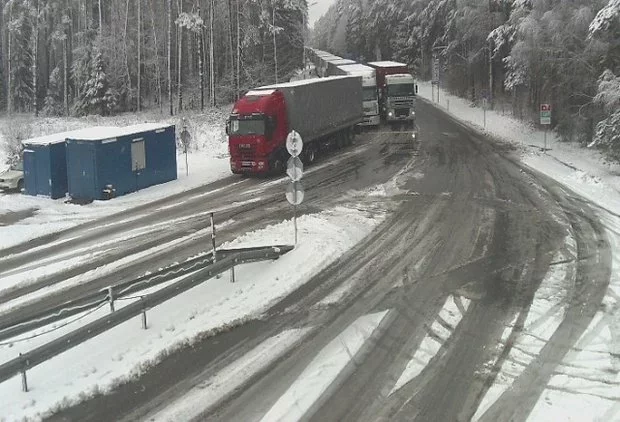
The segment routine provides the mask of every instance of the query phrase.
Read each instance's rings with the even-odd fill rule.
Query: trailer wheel
[[[344,132],[338,134],[335,140],[335,148],[338,150],[343,149],[346,143],[346,132]]]
[[[280,175],[284,173],[284,163],[280,157],[275,157],[277,158],[274,158],[271,164],[271,173],[274,175]]]
[[[355,128],[347,131],[347,134],[346,145],[349,146],[353,145],[355,136],[356,134],[356,130]]]
[[[316,152],[314,147],[310,146],[306,151],[304,158],[304,160],[306,163],[307,164],[311,164],[315,162],[316,158]]]

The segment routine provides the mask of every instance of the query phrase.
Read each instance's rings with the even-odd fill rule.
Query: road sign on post
[[[287,163],[287,174],[293,182],[299,182],[303,176],[303,163],[299,157],[291,157]]]
[[[300,181],[303,176],[303,164],[299,156],[303,150],[303,141],[300,135],[295,131],[291,131],[287,137],[286,146],[291,157],[288,161],[287,166],[287,174],[291,180],[291,183],[287,186],[286,199],[294,206],[294,218],[295,244],[296,246],[298,237],[297,222],[297,206],[302,203],[305,195],[303,187]]]
[[[541,104],[540,107],[540,124],[543,125],[551,125],[551,114],[552,110],[550,104]]]
[[[305,195],[305,191],[302,184],[297,181],[290,183],[287,187],[286,197],[289,202],[290,203],[295,206],[300,205],[303,201]]]
[[[303,150],[303,141],[301,137],[297,132],[293,130],[288,134],[286,142],[286,146],[289,153],[292,157],[298,157]]]
[[[547,148],[547,129],[548,125],[551,125],[551,118],[552,108],[550,104],[540,104],[540,124],[545,126],[544,137],[544,150],[546,154]]]
[[[435,56],[433,60],[432,71],[432,84],[435,85],[439,84],[440,72],[440,62],[439,57]]]

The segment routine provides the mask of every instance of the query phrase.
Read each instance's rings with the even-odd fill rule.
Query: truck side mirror
[[[225,129],[226,135],[230,136],[230,120],[227,120],[226,122]]]
[[[415,94],[418,94],[418,86],[416,83],[415,88]]]

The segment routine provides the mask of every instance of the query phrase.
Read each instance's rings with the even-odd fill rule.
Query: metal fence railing
[[[110,313],[75,330],[21,355],[14,359],[0,365],[0,382],[3,382],[21,373],[23,389],[27,391],[26,371],[128,320],[142,314],[143,324],[146,329],[146,311],[196,286],[213,277],[244,263],[277,259],[282,255],[292,250],[293,246],[279,246],[230,251],[217,251],[217,262],[211,262],[200,269],[188,270],[184,274],[174,273],[174,279],[187,275],[183,279],[150,294],[142,296],[134,302]],[[144,282],[142,278],[125,283],[124,290],[120,290],[126,295],[136,292],[131,287]],[[92,302],[92,309],[106,305],[109,292],[105,291],[105,299]],[[140,288],[152,287],[153,283]],[[79,312],[83,312],[86,308],[82,307]],[[68,315],[63,314],[63,319]]]

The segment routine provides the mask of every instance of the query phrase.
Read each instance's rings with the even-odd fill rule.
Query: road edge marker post
[[[113,290],[113,286],[108,286],[107,291],[108,289],[108,297],[110,309],[110,312],[113,313],[115,312],[114,297]]]
[[[22,390],[23,392],[27,392],[29,391],[27,377],[26,368],[28,365],[28,360],[24,360],[23,357],[22,353],[20,351],[19,356],[22,361],[21,377],[22,383]]]
[[[213,263],[217,263],[216,250],[216,231],[214,219],[214,214],[212,211],[210,214],[210,220],[211,228],[212,234],[211,232],[212,247]]]
[[[144,303],[144,296],[141,296],[140,299],[142,303],[142,327],[144,330],[148,329],[147,320],[147,315],[146,313],[147,309]]]

